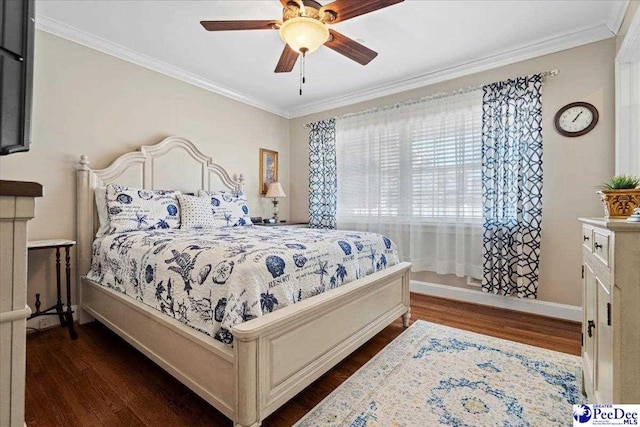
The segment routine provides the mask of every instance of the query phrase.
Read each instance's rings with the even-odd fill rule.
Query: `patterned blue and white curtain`
[[[491,84],[484,87],[483,112],[482,174],[484,225],[483,248],[483,290],[490,293],[530,298],[537,298],[538,273],[540,250],[542,199],[542,151],[541,102],[542,77],[540,74]]]
[[[336,211],[337,189],[335,131],[335,119],[329,119],[310,124],[309,143],[309,209],[310,215],[309,228],[325,228],[332,229],[336,228]]]

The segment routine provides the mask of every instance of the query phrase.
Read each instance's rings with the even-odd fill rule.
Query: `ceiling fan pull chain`
[[[303,47],[300,50],[302,54],[302,82],[303,84],[306,83],[306,76],[305,78],[306,70],[306,54],[308,51],[308,49]]]
[[[308,49],[303,47],[303,48],[299,49],[302,54],[302,59],[300,69],[300,90],[299,92],[301,96],[302,94],[302,85],[306,83],[306,76],[305,78],[306,66],[305,64],[306,60],[306,53]]]

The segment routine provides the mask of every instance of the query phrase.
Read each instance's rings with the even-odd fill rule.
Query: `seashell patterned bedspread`
[[[399,259],[395,246],[387,237],[373,233],[279,227],[248,226],[201,230],[182,230],[178,229],[138,231],[106,235],[94,240],[91,269],[87,276],[92,281],[125,294],[229,345],[234,341],[231,332],[233,326],[326,291],[398,263]]]

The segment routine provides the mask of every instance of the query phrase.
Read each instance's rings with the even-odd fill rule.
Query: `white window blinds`
[[[480,267],[481,239],[475,242],[475,236],[481,236],[482,206],[481,163],[482,135],[482,90],[476,90],[338,119],[336,123],[336,137],[338,189],[337,218],[338,227],[375,231],[389,234],[399,247],[405,259],[417,263],[419,269],[479,277],[475,269]],[[423,258],[433,258],[433,250],[421,251],[422,246],[435,246],[447,253],[436,259],[419,261]],[[474,241],[456,236],[458,232],[474,236]],[[463,261],[455,254],[458,244],[463,255]],[[475,244],[471,250],[463,250],[462,244]],[[433,262],[446,266],[437,269]],[[475,274],[468,274],[470,265]]]
[[[338,216],[344,220],[372,216],[398,216],[411,221],[462,219],[476,220],[482,218],[481,173],[482,114],[482,91],[473,91],[363,115],[338,119],[336,143],[338,160]]]

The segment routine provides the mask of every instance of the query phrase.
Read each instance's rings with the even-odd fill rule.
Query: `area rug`
[[[549,426],[572,425],[572,405],[582,403],[581,386],[581,361],[579,357],[421,321],[417,321],[332,393],[295,425],[299,427],[318,426],[433,426],[442,425],[465,426]]]

